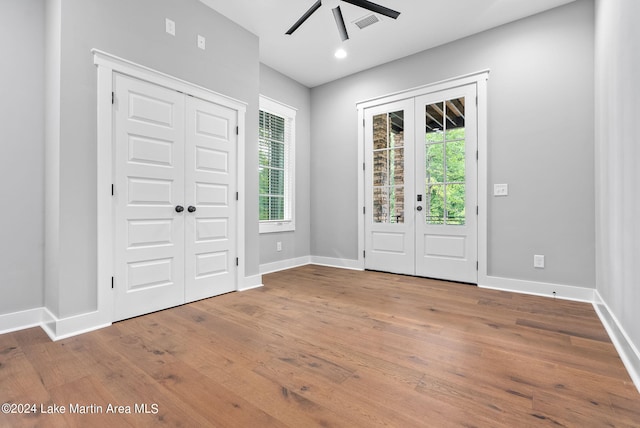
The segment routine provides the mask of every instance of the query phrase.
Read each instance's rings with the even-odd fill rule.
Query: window
[[[295,230],[294,213],[294,183],[295,109],[261,96],[260,101],[259,124],[259,209],[260,233],[278,232]]]

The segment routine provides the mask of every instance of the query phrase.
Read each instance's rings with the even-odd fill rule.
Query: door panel
[[[128,248],[145,247],[165,245],[173,245],[173,221],[165,219],[159,220],[130,220],[128,223]]]
[[[422,211],[416,211],[416,275],[473,283],[477,283],[477,216],[476,212],[477,198],[477,164],[476,153],[477,149],[475,91],[475,86],[467,86],[434,93],[416,98],[416,175],[418,195],[423,196]]]
[[[237,114],[234,110],[191,97],[186,98],[186,133],[185,178],[187,183],[185,199],[196,210],[186,215],[186,259],[185,263],[186,293],[186,301],[188,302],[235,290],[235,230],[236,206],[235,201],[236,185],[232,167],[236,163],[237,125]]]
[[[115,300],[114,321],[181,304],[184,300],[184,214],[175,212],[175,206],[184,203],[184,174],[182,170],[184,152],[183,101],[181,94],[144,82],[116,74],[115,87],[117,102],[115,106],[115,143],[114,148],[115,178]]]
[[[365,268],[405,274],[414,274],[413,198],[414,188],[413,177],[414,162],[412,158],[414,145],[414,125],[413,100],[403,101],[369,109],[365,113],[365,180],[366,184],[365,206],[367,207],[365,225]]]

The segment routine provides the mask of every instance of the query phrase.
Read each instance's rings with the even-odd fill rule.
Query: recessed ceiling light
[[[346,58],[347,56],[347,52],[343,49],[341,48],[337,50],[334,55],[335,55],[336,58],[341,59]]]

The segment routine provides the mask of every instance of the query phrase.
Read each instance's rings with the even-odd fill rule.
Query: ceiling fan
[[[366,0],[341,0],[354,5],[366,9],[370,11],[384,15],[391,18],[395,19],[401,14],[399,12]],[[311,8],[297,20],[297,22],[286,32],[287,36],[292,34],[315,12],[322,6],[322,0],[317,0]],[[349,38],[341,10],[339,5],[332,10],[339,33],[343,41],[348,40]]]

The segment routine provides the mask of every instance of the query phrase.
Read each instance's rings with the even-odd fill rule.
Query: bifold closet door
[[[115,79],[114,128],[114,206],[114,244],[115,248],[114,287],[115,297],[114,320],[119,320],[185,303],[184,268],[185,251],[184,234],[186,210],[183,211],[185,187],[184,176],[185,131],[184,126],[184,95],[168,89],[122,75],[117,74]]]

